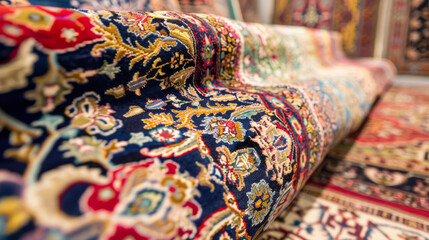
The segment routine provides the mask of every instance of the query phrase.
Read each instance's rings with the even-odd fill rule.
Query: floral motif
[[[172,69],[176,69],[180,67],[184,64],[184,54],[180,54],[179,52],[175,52],[174,56],[171,57],[170,64],[170,68]]]
[[[194,67],[190,67],[183,69],[174,73],[171,77],[164,79],[164,80],[161,84],[161,85],[164,89],[166,88],[173,87],[176,89],[182,89],[185,85],[187,79],[194,73],[195,69]],[[174,66],[174,67],[177,66],[177,62]]]
[[[142,12],[131,12],[121,11],[123,12],[119,12],[119,14],[120,18],[116,20],[118,22],[128,27],[127,31],[137,34],[146,34],[156,29],[155,25],[151,24],[151,18],[149,18],[147,14]]]
[[[287,174],[292,172],[292,164],[290,160],[290,156],[292,149],[292,141],[290,137],[287,132],[279,127],[272,123],[267,116],[263,116],[260,122],[251,122],[252,127],[251,131],[255,131],[258,135],[252,139],[258,143],[263,150],[263,154],[268,157],[266,158],[267,170],[267,174],[269,174],[268,171],[273,171],[271,179],[276,181],[281,184],[283,183],[283,175]]]
[[[241,122],[236,121],[228,120],[221,118],[206,118],[205,121],[206,125],[205,130],[209,133],[214,134],[217,142],[233,143],[235,141],[243,141],[246,131],[242,126]]]
[[[128,143],[124,141],[119,142],[115,139],[108,142],[106,141],[100,140],[94,137],[85,136],[85,137],[71,139],[61,145],[59,149],[61,150],[65,150],[64,157],[73,157],[81,163],[89,161],[97,162],[104,166],[109,166],[109,162],[115,153],[123,151],[123,147]]]
[[[32,66],[37,60],[37,55],[31,53],[33,46],[34,48],[35,41],[32,39],[28,39],[22,43],[22,45],[14,59],[3,65],[3,67],[0,71],[0,85],[2,86],[0,89],[0,93],[6,93],[13,90],[22,88],[28,85],[26,77],[34,72]]]
[[[407,179],[407,176],[403,173],[397,171],[393,172],[384,170],[380,170],[376,168],[372,167],[367,167],[364,171],[365,176],[367,177],[372,181],[376,183],[381,186],[395,186],[403,184]]]
[[[100,101],[100,97],[93,92],[87,92],[80,97],[75,99],[71,105],[67,107],[65,113],[68,117],[72,118],[71,125],[81,129],[85,129],[88,134],[92,135],[99,134],[107,136],[113,133],[122,126],[122,121],[114,118],[111,114],[116,112],[112,110],[109,104],[103,106],[99,106],[98,103]]]
[[[249,199],[247,203],[248,206],[245,212],[252,220],[252,226],[256,225],[262,222],[269,212],[272,204],[275,192],[272,191],[267,182],[263,179],[258,183],[253,183],[252,186],[251,191],[246,194]]]
[[[169,128],[165,127],[166,128],[159,128],[153,131],[151,131],[152,138],[157,141],[162,142],[175,142],[181,135],[179,130],[173,128]]]
[[[105,74],[106,75],[112,80],[116,77],[114,76],[120,72],[120,67],[115,64],[117,63],[113,63],[109,64],[106,60],[103,65],[99,70],[101,74]]]
[[[77,40],[77,36],[80,34],[73,29],[71,28],[69,29],[65,28],[64,27],[60,36],[66,40],[66,42],[75,42]]]
[[[144,133],[140,132],[136,133],[131,133],[131,138],[129,139],[129,143],[132,144],[136,144],[140,146],[140,147],[143,146],[144,143],[151,142],[152,140],[153,139],[149,137],[144,135]]]
[[[178,164],[168,160],[161,164],[159,160],[155,159],[151,159],[135,164],[129,164],[118,168],[111,173],[110,182],[105,185],[99,185],[95,186],[88,199],[88,206],[92,211],[101,212],[104,210],[111,212],[115,218],[111,220],[119,226],[137,226],[136,230],[141,237],[151,237],[168,238],[176,236],[180,239],[185,238],[179,236],[183,234],[191,236],[196,233],[196,229],[192,219],[198,218],[201,213],[201,208],[193,198],[199,194],[195,187],[197,183],[195,179],[191,177],[186,173],[180,173]],[[113,191],[109,198],[102,198],[101,193],[106,189],[110,189]],[[116,185],[120,184],[119,189]]]
[[[241,191],[245,185],[244,177],[248,176],[259,168],[260,162],[259,157],[256,152],[254,148],[241,149],[231,153],[226,146],[221,146],[216,149],[220,154],[219,158],[218,163],[215,163],[221,170],[229,183],[237,185],[237,190]]]
[[[82,13],[71,10],[39,7],[21,7],[13,9],[12,11],[2,11],[1,15],[3,15],[5,20],[15,23],[9,26],[17,28],[13,31],[9,31],[5,33],[7,37],[14,40],[18,44],[27,39],[33,38],[46,49],[53,49],[62,50],[74,48],[76,45],[90,42],[98,40],[101,36],[92,31],[94,26],[90,19]],[[74,31],[73,35],[75,36],[74,40],[70,42],[70,38],[61,37],[64,28],[69,32]],[[57,37],[45,37],[49,35],[55,36]]]
[[[0,222],[2,222],[1,230],[1,234],[8,235],[14,234],[27,224],[29,223],[32,217],[31,214],[25,206],[25,204],[21,196],[24,185],[22,180],[17,174],[2,170],[0,170],[0,185],[2,197],[0,199]],[[8,195],[4,195],[4,193],[8,193]]]

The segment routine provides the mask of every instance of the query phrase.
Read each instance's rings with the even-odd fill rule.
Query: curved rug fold
[[[261,236],[260,239],[377,239],[381,240],[398,239],[408,239],[425,240],[429,239],[429,164],[428,160],[429,132],[428,118],[429,114],[429,97],[427,84],[412,86],[394,86],[386,92],[369,113],[368,119],[359,131],[349,136],[340,144],[331,150],[321,167],[310,179],[287,211],[282,212]]]
[[[388,85],[395,72],[389,62],[370,60],[353,61],[344,58],[334,33],[295,27],[284,27],[249,24],[209,15],[190,15],[171,12],[143,12],[71,10],[51,7],[32,6],[28,7],[0,7],[0,213],[2,237],[13,239],[44,239],[54,236],[81,239],[229,239],[252,239],[259,235],[291,201],[329,150],[347,134],[358,127],[375,99]]]

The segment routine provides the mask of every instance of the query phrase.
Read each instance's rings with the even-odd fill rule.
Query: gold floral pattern
[[[71,126],[86,130],[89,135],[99,134],[107,136],[115,132],[118,128],[122,127],[122,121],[114,118],[111,114],[116,112],[107,104],[103,106],[98,105],[100,98],[98,95],[92,92],[87,92],[81,97],[75,99],[71,105],[67,107],[65,112],[66,116],[72,118],[71,122]]]

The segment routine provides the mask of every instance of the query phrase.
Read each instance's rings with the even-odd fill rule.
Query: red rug
[[[378,239],[411,239],[415,240],[429,239],[429,86],[402,87],[396,86],[390,89],[375,106],[360,131],[349,137],[341,144],[331,151],[324,164],[309,181],[288,211],[283,211],[262,235],[260,239]]]

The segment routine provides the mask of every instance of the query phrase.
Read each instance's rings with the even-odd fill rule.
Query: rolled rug
[[[251,239],[257,237],[293,199],[330,149],[349,132],[357,128],[374,100],[385,81],[378,81],[361,66],[362,76],[354,69],[322,64],[315,41],[305,29],[280,28],[257,24],[249,24],[209,15],[192,15],[173,12],[143,12],[76,10],[37,6],[23,7],[0,7],[0,158],[0,218],[3,224],[0,234],[5,239],[46,239],[52,237],[75,239]]]

